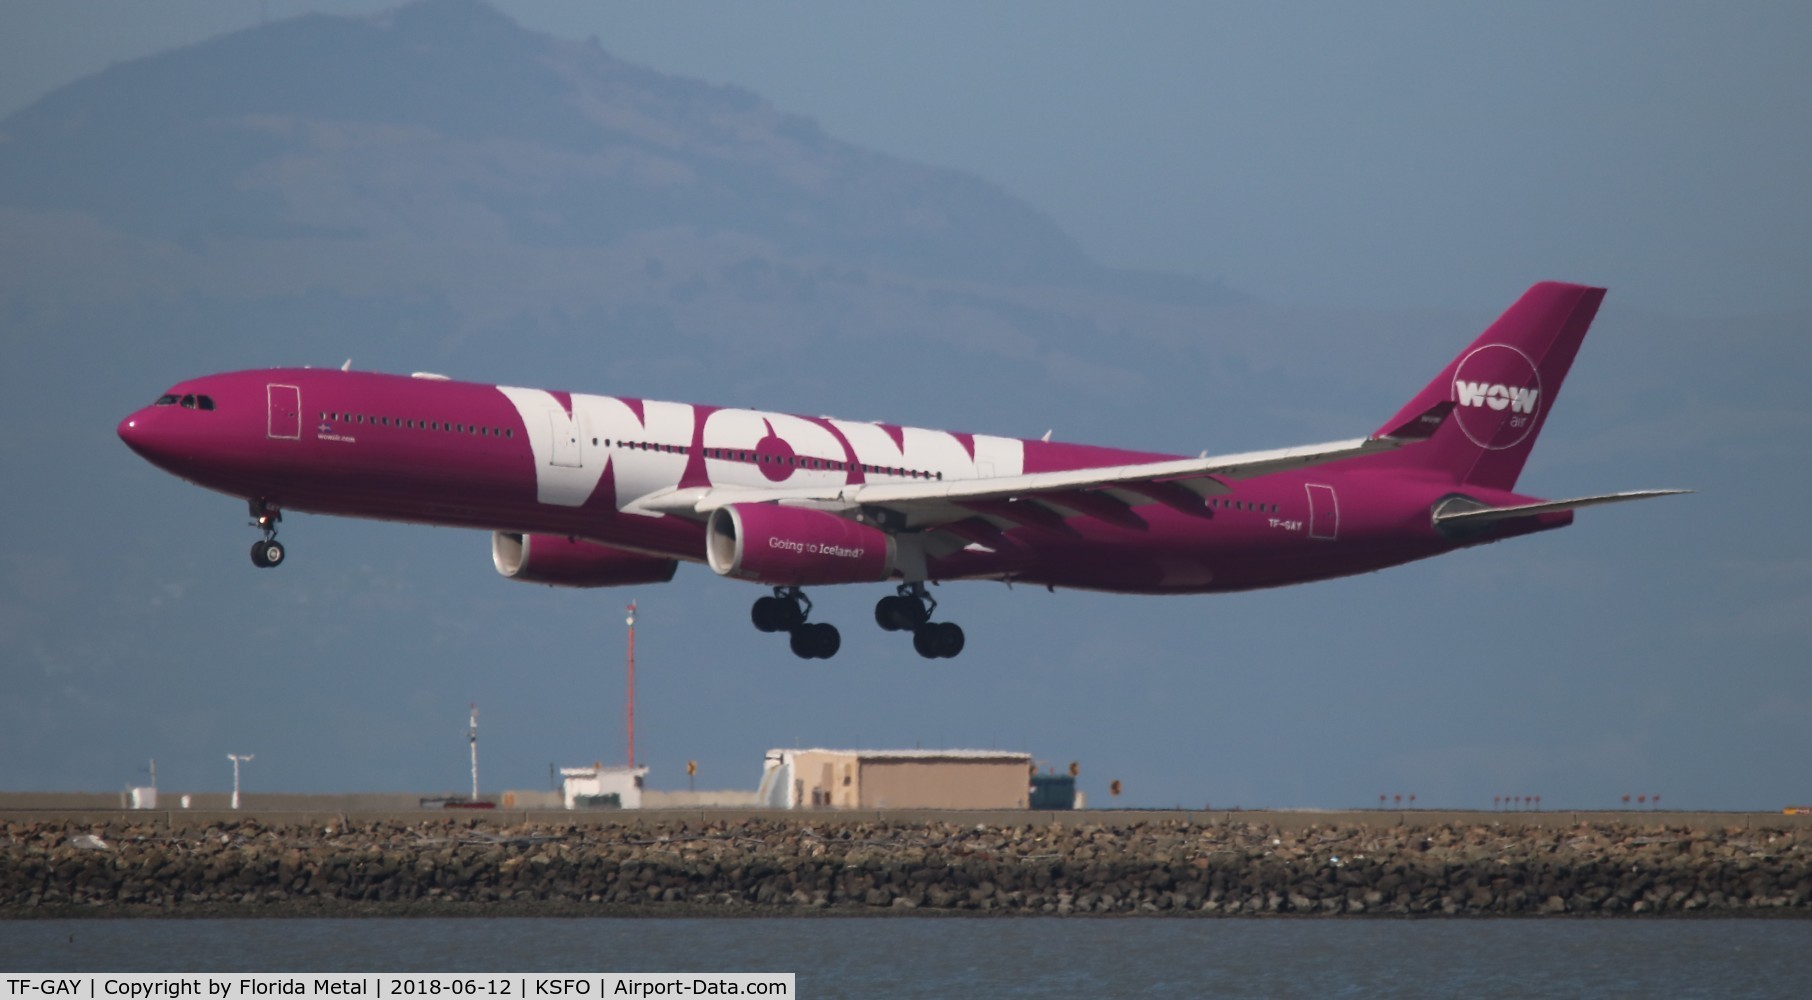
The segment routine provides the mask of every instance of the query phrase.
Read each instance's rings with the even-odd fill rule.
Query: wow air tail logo
[[[1521,350],[1501,344],[1491,344],[1479,347],[1466,355],[1455,369],[1453,384],[1454,416],[1461,429],[1472,443],[1488,450],[1504,450],[1521,444],[1533,430],[1540,416],[1542,390],[1540,376],[1533,362]]]

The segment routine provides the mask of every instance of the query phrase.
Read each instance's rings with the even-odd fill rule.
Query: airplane
[[[1368,572],[1481,544],[1567,526],[1578,508],[1687,492],[1648,489],[1545,501],[1513,490],[1604,294],[1603,288],[1547,282],[1534,285],[1383,425],[1365,438],[1197,458],[1083,445],[701,405],[461,382],[436,374],[391,375],[338,369],[284,368],[215,374],[180,382],[117,427],[126,445],[153,464],[195,484],[245,500],[261,538],[250,550],[253,565],[269,569],[286,561],[277,532],[285,510],[489,530],[495,570],[513,580],[570,588],[668,582],[681,562],[704,563],[718,574],[771,588],[750,609],[757,630],[784,634],[800,658],[830,658],[842,645],[835,625],[812,621],[807,586],[867,583],[893,585],[873,609],[880,629],[908,633],[924,658],[954,658],[966,645],[960,625],[933,619],[938,605],[926,584],[975,579],[1139,594],[1193,594],[1268,588]]]

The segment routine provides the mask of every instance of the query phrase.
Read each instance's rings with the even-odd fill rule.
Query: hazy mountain
[[[85,211],[134,234],[192,243],[217,238],[320,238],[353,241],[511,242],[533,247],[608,247],[637,232],[667,228],[751,234],[791,254],[961,278],[1082,281],[1105,277],[1050,220],[977,178],[875,155],[824,136],[812,122],[776,111],[747,91],[664,76],[614,59],[594,43],[568,43],[530,33],[477,0],[427,0],[372,20],[309,15],[113,68],[57,92],[4,123],[0,200],[15,207]]]

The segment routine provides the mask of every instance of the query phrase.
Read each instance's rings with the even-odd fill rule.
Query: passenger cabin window
[[[378,416],[338,411],[321,411],[321,420],[403,429],[430,430],[496,438],[514,438],[514,430],[479,425],[385,416]],[[189,397],[169,395],[159,399],[155,405],[170,405],[177,404],[207,410],[215,409],[213,399],[204,395]]]

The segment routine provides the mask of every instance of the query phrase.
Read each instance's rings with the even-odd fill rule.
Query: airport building
[[[600,762],[586,767],[561,768],[563,799],[565,809],[586,808],[613,808],[636,809],[642,808],[644,779],[648,771],[648,767],[603,766]]]
[[[757,801],[764,807],[792,809],[1028,809],[1031,754],[988,750],[872,750],[774,749],[767,752]]]

